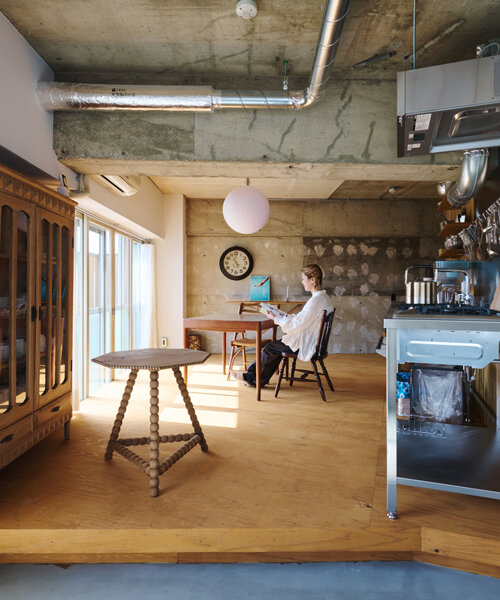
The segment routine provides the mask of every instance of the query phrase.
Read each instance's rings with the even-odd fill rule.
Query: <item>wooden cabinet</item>
[[[69,424],[71,417],[71,387],[73,232],[75,202],[0,165],[0,341],[1,345],[0,366],[0,468],[9,463],[59,426],[65,425],[65,436],[69,437]]]

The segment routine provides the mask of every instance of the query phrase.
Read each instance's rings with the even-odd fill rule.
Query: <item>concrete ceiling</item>
[[[320,0],[258,0],[258,16],[248,21],[235,16],[235,0],[64,0],[0,0],[0,10],[51,67],[60,81],[186,84],[209,84],[220,88],[228,81],[240,81],[247,90],[265,85],[267,89],[280,89],[285,58],[291,86],[304,87],[311,69],[323,8]],[[413,42],[413,2],[409,0],[352,0],[335,63],[333,77],[395,79],[396,72],[409,69]],[[476,45],[486,43],[497,37],[500,18],[500,1],[494,0],[437,2],[433,0],[416,0],[416,67],[422,67],[474,58]],[[300,179],[300,168],[283,181],[281,166],[267,165],[254,173],[254,183],[271,197],[332,197],[348,180],[350,192],[358,177],[333,172],[328,180],[310,177],[308,183]],[[191,172],[153,179],[164,192],[181,192],[192,197],[223,197],[228,190],[246,180],[228,168],[211,172],[207,165],[202,175],[194,164]],[[414,179],[402,174],[399,181],[382,166],[374,179],[403,188]],[[436,168],[429,167],[429,178],[421,182],[426,190],[444,175]],[[365,175],[358,184],[368,194]],[[380,184],[373,192],[374,198],[381,195]],[[418,198],[423,190],[413,189]]]

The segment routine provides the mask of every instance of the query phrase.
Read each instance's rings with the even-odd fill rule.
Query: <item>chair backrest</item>
[[[261,308],[259,304],[254,302],[241,302],[239,306],[238,314],[247,313],[260,313],[260,308]]]
[[[320,329],[318,336],[318,340],[315,352],[312,358],[313,360],[324,359],[328,354],[328,347],[332,326],[333,319],[335,314],[335,307],[328,315],[326,309],[323,314]]]

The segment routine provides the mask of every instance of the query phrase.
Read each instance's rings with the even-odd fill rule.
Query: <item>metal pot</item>
[[[405,273],[406,299],[406,304],[435,304],[437,295],[437,283],[435,277],[435,270],[433,266],[425,265],[427,266],[413,266],[406,269]],[[427,276],[414,276],[416,270],[425,270]],[[429,277],[429,272],[432,272],[432,277]]]

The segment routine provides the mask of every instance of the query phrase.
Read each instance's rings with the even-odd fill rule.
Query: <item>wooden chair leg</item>
[[[243,370],[246,371],[247,369],[247,364],[246,351],[245,347],[242,347],[243,366]]]
[[[230,356],[228,369],[227,380],[230,380],[231,374],[233,370],[234,361],[237,353],[236,352],[236,347],[232,346],[231,347],[231,352]]]
[[[285,366],[288,367],[288,359],[287,357],[283,357],[280,369],[277,383],[275,387],[275,391],[274,395],[275,399],[278,395],[285,368]]]
[[[319,361],[323,370],[323,374],[325,377],[328,383],[331,390],[332,391],[334,391],[334,388],[331,380],[327,370],[322,359],[319,359]]]
[[[294,358],[292,363],[290,379],[290,386],[292,386],[293,385],[296,367],[296,364],[297,358]]]
[[[317,368],[316,363],[315,361],[311,361],[311,363],[313,367],[319,390],[322,398],[325,403],[326,401],[326,397],[322,384],[320,375]]]

